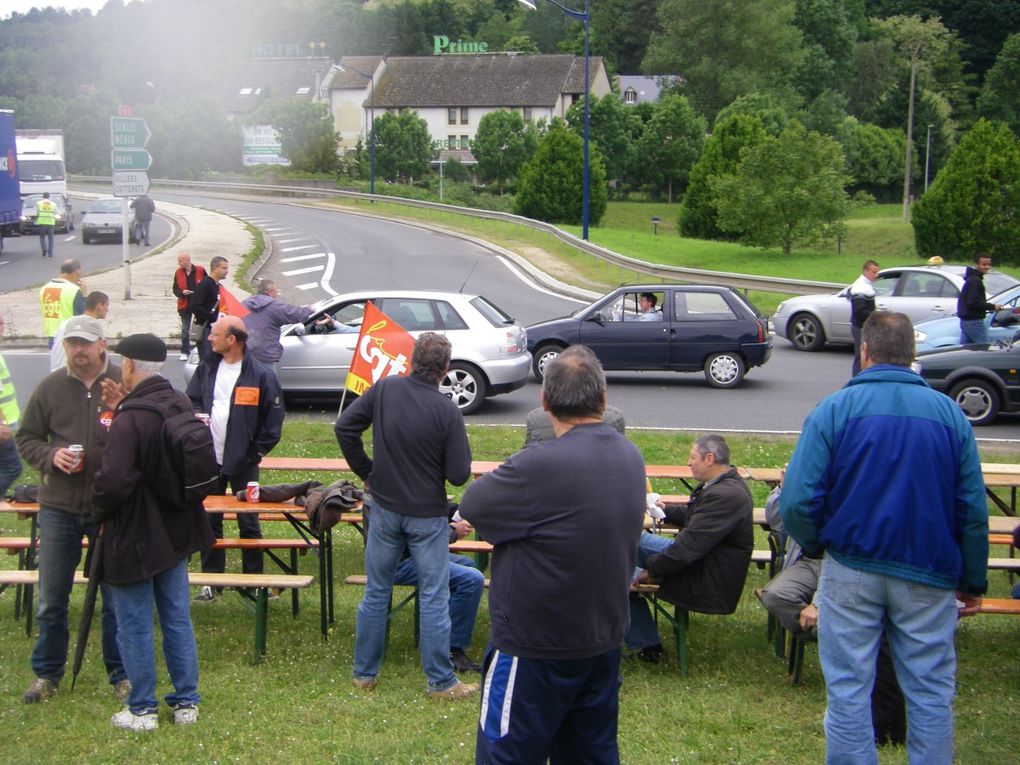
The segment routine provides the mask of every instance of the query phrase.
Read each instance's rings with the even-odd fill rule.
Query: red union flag
[[[410,373],[410,360],[414,346],[414,338],[395,322],[374,306],[372,302],[367,302],[355,354],[344,386],[359,396],[380,379],[393,375],[404,376]]]
[[[248,309],[243,306],[239,300],[223,286],[219,287],[220,298],[219,313],[240,317],[243,317],[249,313]]]

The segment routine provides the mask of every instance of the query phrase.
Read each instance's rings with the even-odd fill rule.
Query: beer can
[[[71,470],[72,473],[82,472],[84,468],[84,462],[83,458],[84,452],[84,447],[80,444],[71,444],[66,448],[75,456],[75,463]]]
[[[246,489],[246,501],[250,503],[258,503],[260,500],[260,491],[259,482],[248,482]]]
[[[210,426],[210,415],[202,412],[195,413],[196,418],[202,422],[205,426]]]

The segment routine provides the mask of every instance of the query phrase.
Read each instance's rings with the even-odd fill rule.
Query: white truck
[[[21,197],[49,192],[52,196],[59,195],[68,200],[65,167],[64,137],[61,129],[15,129],[17,152],[17,159],[21,181],[20,190]]]

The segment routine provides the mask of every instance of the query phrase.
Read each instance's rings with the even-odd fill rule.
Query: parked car
[[[426,330],[444,334],[452,342],[452,357],[448,373],[439,389],[452,399],[465,415],[477,411],[486,397],[510,392],[525,385],[528,378],[531,358],[527,350],[526,333],[521,325],[485,297],[452,292],[379,290],[350,293],[327,299],[314,305],[312,315],[306,322],[287,326],[281,333],[283,353],[279,366],[281,387],[287,395],[341,395],[355,351],[366,303],[371,300],[375,306],[415,337]],[[185,378],[190,381],[198,362],[197,351],[193,351],[185,368]],[[318,323],[327,316],[333,319],[333,326]]]
[[[739,385],[748,369],[764,364],[770,357],[773,342],[766,317],[744,296],[729,287],[652,284],[620,287],[567,317],[532,325],[527,328],[528,347],[533,357],[532,366],[535,376],[541,380],[546,366],[567,347],[580,343],[590,346],[606,370],[664,370],[682,372],[704,371],[707,380],[712,387],[731,388]],[[644,292],[655,296],[655,311],[641,314],[641,297]]]
[[[904,313],[915,323],[936,318],[955,317],[957,299],[963,284],[966,266],[945,265],[941,266],[910,266],[882,269],[873,285],[876,292],[877,309]],[[776,334],[789,340],[797,350],[814,351],[821,349],[825,343],[853,344],[850,326],[851,305],[848,286],[833,294],[800,296],[782,302],[772,318]],[[1020,283],[1012,276],[993,270],[984,276],[987,294],[995,294]]]
[[[106,239],[122,243],[123,212],[121,198],[113,197],[105,197],[91,202],[82,214],[81,223],[81,231],[82,243],[86,245],[91,244],[101,239]],[[129,219],[129,242],[134,243],[134,227]]]
[[[58,194],[53,194],[50,199],[56,207],[54,232],[59,233],[66,233],[74,230],[73,214],[69,200]],[[36,205],[43,198],[41,194],[31,194],[22,198],[22,211],[20,221],[20,230],[23,235],[38,234],[38,228],[36,224]]]
[[[914,367],[932,387],[946,394],[956,401],[969,421],[976,426],[991,423],[1000,413],[1020,411],[1020,342],[996,342],[987,344],[973,344],[918,354]]]
[[[989,313],[985,319],[990,341],[1012,342],[1020,327],[1020,286],[1015,286],[990,298],[988,302],[1005,307],[1003,312]],[[959,319],[954,316],[945,318],[928,320],[915,325],[915,348],[918,353],[939,348],[959,346],[961,342]]]

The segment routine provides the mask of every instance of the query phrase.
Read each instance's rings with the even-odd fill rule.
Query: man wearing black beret
[[[123,339],[114,351],[123,356],[123,386],[104,383],[104,399],[115,411],[107,445],[93,487],[93,503],[105,529],[101,565],[104,579],[110,586],[119,623],[118,644],[132,688],[123,710],[111,717],[115,727],[143,731],[158,728],[153,620],[153,602],[158,610],[167,669],[175,690],[164,697],[177,725],[197,722],[199,701],[197,648],[191,623],[187,564],[189,555],[213,543],[213,536],[207,515],[200,501],[185,511],[166,504],[164,493],[158,490],[166,461],[162,413],[192,412],[190,400],[159,374],[168,353],[164,342],[151,334],[136,334]],[[145,402],[157,405],[157,410],[131,405]]]

